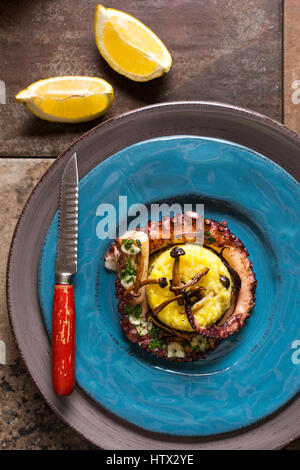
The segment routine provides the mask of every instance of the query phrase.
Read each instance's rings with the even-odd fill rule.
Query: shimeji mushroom
[[[140,293],[138,292],[140,288],[146,285],[153,284],[158,284],[160,288],[165,288],[168,284],[168,280],[164,277],[162,277],[158,279],[147,279],[142,281],[138,281],[135,285],[126,290],[125,295],[131,294],[131,295],[135,297],[139,297]]]

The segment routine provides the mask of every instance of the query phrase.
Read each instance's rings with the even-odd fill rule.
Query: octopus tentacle
[[[208,339],[207,351],[203,352],[187,351],[186,359],[175,359],[179,360],[197,360],[215,347],[219,341],[232,335],[243,327],[255,304],[256,277],[253,271],[253,265],[249,258],[249,254],[241,240],[230,231],[226,221],[219,222],[204,217],[203,221],[204,235],[204,246],[216,253],[229,268],[233,284],[230,306],[225,314],[216,324],[201,326],[198,322],[188,296],[185,297],[186,313],[189,321],[194,331],[191,335],[199,334]],[[159,222],[149,221],[147,226],[136,230],[146,233],[148,241],[148,257],[156,252],[177,244],[197,242],[199,215],[195,213],[185,213],[184,215],[178,214],[172,218],[166,216]],[[165,350],[148,349],[152,337],[148,335],[140,337],[135,326],[130,324],[123,307],[129,303],[134,306],[136,299],[129,293],[126,298],[124,289],[117,278],[116,284],[119,301],[119,310],[122,315],[121,325],[124,332],[132,342],[136,342],[144,349],[160,357],[166,357]],[[118,239],[116,241],[108,254],[113,253],[116,261],[117,269],[123,256],[118,253]],[[189,223],[189,233],[183,233],[186,219]],[[145,268],[143,278],[147,276]],[[144,305],[146,301],[145,295],[143,295]],[[145,314],[145,304],[142,310]]]

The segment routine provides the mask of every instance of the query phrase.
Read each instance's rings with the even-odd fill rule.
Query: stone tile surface
[[[289,0],[285,2],[284,19],[284,123],[293,130],[298,133],[300,133],[300,63],[299,59],[300,53],[300,42],[299,44],[300,26],[299,18],[300,12],[300,4],[298,0]]]
[[[10,328],[7,313],[5,295],[6,264],[9,247],[15,224],[26,200],[36,183],[52,162],[52,159],[0,159],[0,257],[1,261],[0,268],[0,341],[4,341],[6,348],[6,365],[0,363],[0,449],[93,449],[94,447],[63,423],[56,416],[44,401],[29,375],[17,350]]]
[[[173,65],[170,73],[163,77],[147,83],[134,82],[114,72],[101,57],[95,45],[93,29],[93,20],[96,1],[53,0],[48,2],[41,0],[12,0],[0,3],[0,77],[7,85],[7,105],[0,105],[0,156],[55,156],[80,135],[105,119],[137,107],[164,101],[187,100],[209,100],[220,101],[251,108],[279,120],[282,116],[281,103],[281,16],[282,0],[174,0],[150,2],[146,0],[114,0],[103,2],[108,6],[124,10],[140,19],[158,34],[170,50],[173,57]],[[101,76],[113,85],[115,92],[115,102],[108,115],[96,121],[77,125],[69,125],[45,122],[37,119],[14,100],[14,95],[23,88],[40,79],[58,75],[82,75]]]

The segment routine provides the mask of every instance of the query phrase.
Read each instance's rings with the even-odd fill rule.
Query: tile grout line
[[[57,156],[41,156],[37,155],[29,156],[13,156],[15,155],[4,156],[0,155],[0,161],[6,159],[33,159],[31,160],[38,159],[53,159],[53,160],[57,158]]]

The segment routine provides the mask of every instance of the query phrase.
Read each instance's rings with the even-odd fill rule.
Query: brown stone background
[[[3,261],[0,266],[0,339],[6,343],[6,365],[0,365],[0,449],[94,449],[91,445],[62,423],[46,405],[31,380],[16,349],[8,324],[5,301],[5,269],[10,240],[19,214],[32,188],[57,155],[76,138],[102,120],[78,125],[67,125],[44,122],[34,117],[14,100],[14,95],[24,87],[39,79],[59,75],[93,75],[103,77],[113,85],[116,97],[114,105],[104,119],[136,107],[163,101],[199,99],[220,101],[251,108],[287,124],[299,131],[298,106],[292,103],[292,83],[300,79],[298,42],[300,26],[296,23],[300,10],[297,0],[286,0],[283,8],[283,0],[177,0],[106,0],[105,5],[123,10],[142,20],[158,34],[168,47],[173,57],[173,66],[169,74],[152,82],[141,84],[130,81],[111,70],[97,52],[93,34],[93,18],[96,1],[92,0],[12,0],[0,3],[0,77],[7,85],[7,103],[0,106],[0,256]],[[288,447],[300,449],[300,440]]]
[[[284,110],[283,119],[284,123],[297,133],[300,133],[300,48],[300,44],[299,40],[300,34],[300,23],[299,19],[300,11],[300,4],[298,0],[285,0],[284,29],[284,62],[283,60],[284,72],[283,80],[284,86]]]
[[[252,108],[281,121],[282,115],[281,45],[282,33],[281,0],[154,0],[107,0],[105,5],[125,10],[147,24],[160,36],[170,50],[174,62],[171,73],[152,82],[140,83],[131,81],[113,71],[100,56],[95,44],[93,29],[94,10],[98,0],[77,1],[73,0],[11,0],[0,4],[0,52],[1,68],[0,77],[7,85],[7,105],[1,107],[0,124],[0,156],[56,156],[78,136],[102,120],[70,126],[42,121],[30,114],[14,100],[14,95],[26,86],[39,79],[60,75],[80,75],[101,76],[113,85],[116,97],[113,107],[103,120],[117,114],[137,107],[162,101],[187,100],[216,100]]]

